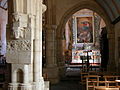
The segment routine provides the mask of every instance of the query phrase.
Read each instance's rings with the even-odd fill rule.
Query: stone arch
[[[23,71],[20,69],[18,69],[16,73],[17,75],[17,82],[19,83],[23,83],[23,77],[24,79],[23,75]]]
[[[108,29],[108,30],[111,29],[112,26],[110,18],[106,12],[105,13],[104,9],[99,6],[100,5],[95,2],[91,1],[88,2],[87,0],[86,1],[82,1],[80,2],[76,5],[70,8],[69,7],[69,11],[68,9],[62,17],[59,24],[57,29],[59,34],[57,34],[61,36],[61,31],[62,33],[61,29],[62,31],[62,27],[64,27],[68,19],[76,12],[82,9],[89,9],[97,13],[102,17],[105,22]]]
[[[14,75],[14,79],[16,83],[23,83],[24,76],[23,78],[24,74],[24,73],[22,69],[19,68],[15,70],[13,74],[14,74],[13,77]]]
[[[114,33],[114,28],[112,24],[111,23],[110,17],[108,15],[105,11],[99,4],[94,1],[90,0],[88,3],[88,0],[84,0],[80,1],[77,5],[75,5],[67,10],[66,9],[66,13],[65,11],[64,14],[60,20],[60,22],[57,29],[57,41],[58,39],[57,43],[62,46],[61,43],[62,45],[62,40],[61,42],[62,38],[63,27],[65,27],[65,25],[68,19],[76,12],[82,9],[89,9],[95,12],[101,16],[105,22],[106,23],[106,27],[108,31],[108,35],[110,33]],[[61,56],[62,58],[62,51],[60,50],[62,48],[58,47],[57,50],[58,48],[58,52],[59,50],[61,51],[56,53],[60,53],[58,54],[60,58]]]

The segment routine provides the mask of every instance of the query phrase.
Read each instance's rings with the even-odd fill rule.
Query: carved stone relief
[[[8,41],[7,44],[7,51],[15,50],[18,51],[24,50],[23,51],[31,50],[31,42],[28,40],[11,40],[13,41]]]
[[[30,26],[29,24],[28,26],[28,15],[26,14],[13,14],[13,24],[12,31],[13,29],[12,36],[12,37],[16,39],[25,38],[26,34],[26,32],[25,34],[26,30],[28,30]],[[30,23],[30,22],[29,21],[29,23]]]

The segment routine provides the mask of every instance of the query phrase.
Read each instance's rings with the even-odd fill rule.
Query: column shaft
[[[23,83],[29,83],[29,74],[28,76],[29,72],[29,68],[28,65],[24,65],[24,79]]]
[[[12,72],[12,83],[17,83],[17,77],[16,72]]]
[[[36,11],[36,28],[35,35],[34,48],[35,52],[34,50],[34,80],[35,82],[39,82],[42,77],[42,0],[37,0]]]
[[[55,54],[56,46],[55,42],[56,44],[55,35],[55,30],[51,28],[47,30],[46,33],[46,58],[47,62],[46,60],[47,64],[47,67],[52,67],[56,66],[56,55]]]

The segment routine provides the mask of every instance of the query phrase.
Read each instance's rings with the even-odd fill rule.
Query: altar
[[[89,64],[89,66],[100,66],[101,62],[101,55],[99,50],[88,50],[90,51],[86,50],[75,50],[77,51],[72,51],[72,60],[71,64],[78,64],[82,66],[87,66],[85,65]]]

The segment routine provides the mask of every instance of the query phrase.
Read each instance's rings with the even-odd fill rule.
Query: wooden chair
[[[86,72],[82,72],[80,73],[81,77],[81,82],[82,86],[84,84],[86,84],[86,80],[85,76],[88,76],[90,74]]]
[[[119,90],[119,88],[95,88],[95,90]]]
[[[101,76],[95,75],[87,75],[89,76],[84,76],[86,79],[86,90],[94,90],[94,87],[99,85],[100,84],[96,81],[99,81],[99,77]]]
[[[106,75],[102,77],[105,79],[106,83],[105,83],[107,87],[114,87],[118,86],[115,80],[118,80],[120,77],[120,76],[108,75],[106,77]]]

